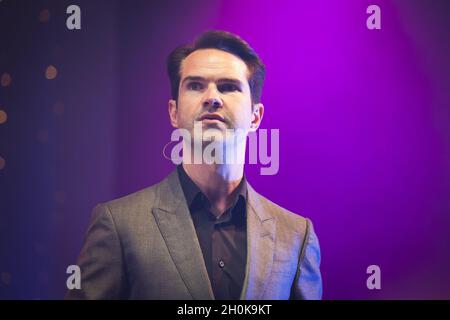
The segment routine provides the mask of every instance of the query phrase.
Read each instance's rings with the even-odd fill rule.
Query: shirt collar
[[[177,168],[179,178],[189,209],[199,200],[208,200],[206,196],[202,192],[192,179],[188,176],[183,167],[181,163]],[[247,183],[246,179],[244,175],[238,187],[238,191],[235,198],[233,200],[231,208],[235,208],[238,201],[242,199],[246,205],[247,199]]]

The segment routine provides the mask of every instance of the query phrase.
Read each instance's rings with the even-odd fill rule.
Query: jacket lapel
[[[247,263],[243,289],[240,298],[247,300],[261,299],[265,290],[272,268],[274,252],[276,221],[264,206],[259,196],[251,186],[247,184],[248,195],[247,208]]]
[[[177,170],[174,170],[165,180],[161,182],[159,189],[159,203],[152,211],[162,235],[165,241],[171,256],[181,276],[193,299],[201,299],[203,300],[214,299],[214,296],[201,249],[188,207],[178,177]]]

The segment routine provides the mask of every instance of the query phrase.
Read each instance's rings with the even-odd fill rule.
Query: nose
[[[216,88],[209,88],[206,93],[205,98],[203,102],[203,107],[208,108],[208,107],[219,108],[223,106],[223,102],[220,96],[220,94],[217,90]]]
[[[217,108],[222,107],[222,103],[221,99],[213,97],[212,98],[208,98],[204,101],[203,105],[204,107],[208,107],[213,106],[211,107]]]

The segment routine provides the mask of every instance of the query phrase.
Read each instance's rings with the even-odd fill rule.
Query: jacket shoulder
[[[153,203],[155,201],[158,187],[159,183],[152,185],[140,190],[136,191],[132,193],[103,203],[102,204],[106,206],[110,209],[118,210],[119,209],[127,209],[141,206],[145,204]]]
[[[273,217],[278,221],[276,222],[284,227],[292,230],[303,235],[305,234],[309,224],[310,220],[306,217],[300,214],[291,211],[277,204],[265,197],[258,193],[261,203],[267,211],[271,213]]]

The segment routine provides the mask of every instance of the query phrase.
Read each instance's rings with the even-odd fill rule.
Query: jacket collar
[[[193,299],[215,299],[201,249],[187,203],[180,182],[177,171],[176,169],[158,185],[158,202],[152,212],[178,271]],[[265,199],[261,196],[245,180],[247,191],[247,262],[244,283],[240,299],[258,299],[262,297],[269,278],[273,262],[276,222],[269,209],[265,204]]]

